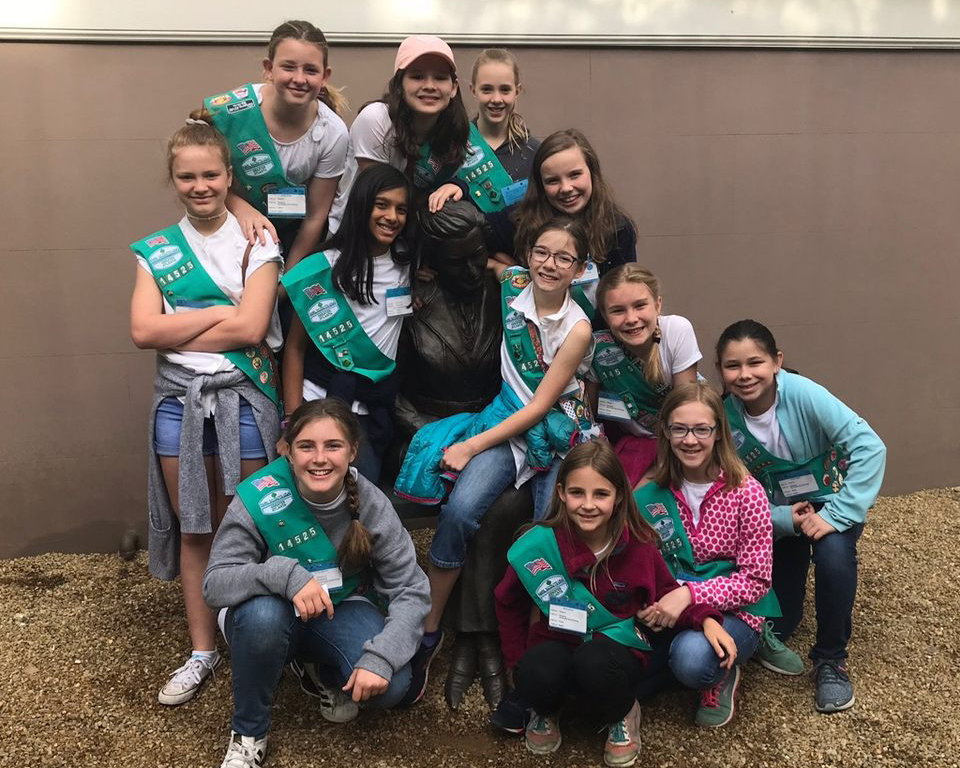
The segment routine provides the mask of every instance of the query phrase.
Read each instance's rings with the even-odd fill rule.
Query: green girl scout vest
[[[529,270],[513,266],[503,274],[501,285],[501,309],[504,340],[510,353],[511,362],[523,381],[531,392],[535,392],[543,378],[548,367],[543,359],[542,344],[538,329],[520,312],[511,309],[511,305],[516,298],[529,284],[531,280]],[[571,395],[564,395],[559,402],[559,407],[566,415],[575,420],[582,433],[593,428],[592,418],[582,399]]]
[[[465,158],[462,165],[456,171],[449,166],[441,166],[431,155],[431,148],[428,142],[422,143],[420,155],[414,166],[414,184],[420,188],[429,188],[439,181],[455,176],[467,185],[469,197],[480,210],[487,214],[505,209],[506,205],[503,194],[503,189],[514,184],[513,179],[502,165],[475,125],[471,123]]]
[[[699,582],[720,576],[728,576],[736,570],[735,562],[718,560],[698,565],[694,559],[692,547],[685,531],[676,500],[670,489],[661,487],[654,482],[649,482],[635,491],[634,496],[640,514],[659,535],[659,547],[664,559],[674,578],[681,582]],[[756,602],[740,609],[750,614],[765,617],[778,617],[782,615],[777,598],[772,588]]]
[[[254,473],[237,486],[237,492],[272,554],[295,559],[327,587],[332,602],[336,605],[355,591],[360,582],[359,573],[344,579],[339,573],[337,551],[298,492],[288,461],[285,457],[281,457]],[[330,574],[336,574],[337,580],[331,580]]]
[[[211,113],[215,128],[226,138],[230,153],[234,174],[244,188],[248,202],[263,213],[267,213],[267,195],[280,189],[293,186],[285,177],[282,164],[264,120],[253,84],[248,83],[231,91],[204,99],[204,106]]]
[[[359,374],[375,382],[381,381],[394,371],[396,363],[378,348],[365,332],[345,296],[333,286],[331,265],[322,251],[303,259],[281,278],[288,296],[309,337],[330,364],[342,370]]]
[[[601,383],[604,393],[610,393],[620,399],[625,405],[630,418],[654,434],[659,409],[666,395],[671,389],[670,384],[652,385],[645,379],[643,363],[626,352],[609,331],[602,331],[594,334],[595,344],[595,352],[592,366]]]
[[[507,559],[528,594],[542,613],[552,619],[551,605],[578,610],[586,610],[587,615],[585,639],[589,641],[594,633],[599,632],[625,646],[645,651],[652,650],[641,632],[637,627],[633,618],[621,619],[615,616],[600,603],[584,584],[570,577],[564,566],[554,532],[551,528],[535,525],[518,539],[508,550]]]
[[[771,503],[780,493],[788,504],[803,500],[815,501],[823,499],[839,491],[843,484],[850,457],[842,444],[833,446],[822,455],[802,463],[789,461],[771,454],[750,432],[742,415],[732,401],[732,395],[725,398],[725,408],[729,421],[735,448],[749,471],[763,486]]]
[[[130,245],[132,251],[146,260],[149,265],[156,283],[169,304],[175,308],[179,306],[198,308],[216,305],[233,305],[231,301],[209,275],[192,250],[178,225],[174,225],[150,235]],[[246,375],[275,404],[280,408],[280,398],[277,385],[277,364],[269,347],[264,341],[259,346],[250,346],[239,350],[223,351],[224,356]]]

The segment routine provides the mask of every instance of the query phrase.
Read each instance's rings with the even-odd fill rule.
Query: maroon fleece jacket
[[[639,611],[679,586],[669,571],[656,545],[638,541],[625,529],[607,562],[607,567],[602,567],[597,571],[594,595],[605,608],[618,618],[633,617]],[[508,566],[504,577],[495,590],[495,601],[503,654],[506,665],[512,670],[529,647],[548,640],[558,640],[574,646],[583,640],[574,634],[552,630],[545,616],[540,611],[531,626],[530,619],[533,603],[512,567]],[[563,562],[568,574],[589,588],[589,570],[596,560],[590,549],[574,534],[559,526],[554,529]],[[676,628],[700,630],[705,619],[713,618],[722,623],[722,613],[706,604],[691,604],[679,617]],[[632,649],[640,660],[646,664],[647,653]]]

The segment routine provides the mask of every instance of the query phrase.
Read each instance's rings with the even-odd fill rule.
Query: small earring
[[[652,335],[653,341],[654,343],[659,344],[662,338],[662,332],[658,321],[658,323]]]

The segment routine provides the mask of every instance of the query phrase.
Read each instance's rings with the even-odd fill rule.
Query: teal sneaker
[[[804,663],[800,656],[790,649],[774,634],[772,622],[766,621],[761,631],[760,641],[756,651],[752,658],[764,667],[769,670],[782,675],[796,676],[804,673]]]
[[[700,703],[695,716],[695,723],[702,727],[721,727],[727,724],[733,717],[735,708],[735,695],[740,682],[741,670],[740,665],[735,665],[723,680],[712,688],[700,690]]]
[[[816,688],[815,695],[815,707],[818,712],[825,713],[831,713],[845,710],[853,706],[855,700],[853,687],[848,675],[848,669],[845,662],[841,660],[823,660],[816,663],[813,673]]]

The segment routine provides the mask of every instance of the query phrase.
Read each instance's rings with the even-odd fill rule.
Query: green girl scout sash
[[[338,564],[338,553],[313,514],[299,495],[286,457],[280,457],[250,476],[237,486],[237,492],[272,554],[295,559],[314,576],[316,580],[326,587],[332,601],[336,605],[355,591],[361,581],[358,574],[343,579]]]
[[[268,211],[268,195],[281,189],[294,188],[284,175],[282,164],[264,120],[253,84],[249,83],[231,91],[204,99],[204,106],[211,113],[215,128],[227,139],[234,173],[246,192],[246,199],[265,215]]]
[[[170,305],[175,308],[179,306],[199,308],[215,305],[233,305],[231,301],[209,275],[192,250],[178,225],[172,225],[130,245],[131,250],[146,260],[158,286]],[[277,365],[272,352],[264,341],[258,345],[224,352],[224,356],[247,376],[275,404],[280,408],[280,398],[277,385]]]
[[[615,616],[600,603],[584,584],[570,577],[565,568],[553,529],[536,525],[521,536],[508,550],[507,559],[527,592],[538,608],[548,619],[550,628],[578,633],[588,641],[596,631],[625,646],[645,651],[652,650],[633,618],[621,619]]]
[[[719,560],[701,564],[695,562],[691,545],[684,528],[676,500],[670,489],[661,487],[651,481],[635,491],[634,496],[640,514],[658,534],[660,541],[659,548],[670,571],[678,582],[701,582],[720,576],[728,576],[736,570],[735,562]],[[765,617],[778,617],[782,615],[779,602],[772,588],[756,602],[740,609],[750,614]]]
[[[507,345],[514,368],[531,392],[535,392],[549,367],[543,360],[541,339],[537,327],[520,312],[514,310],[510,307],[516,298],[531,281],[529,270],[513,266],[504,273],[501,284],[501,309],[504,339]],[[582,399],[571,395],[564,395],[558,402],[560,409],[576,422],[583,434],[593,427],[592,418]]]
[[[475,125],[471,124],[464,163],[456,171],[450,166],[441,166],[431,155],[431,148],[428,142],[422,143],[420,155],[414,166],[414,184],[421,188],[429,188],[437,182],[455,176],[467,185],[469,197],[480,210],[487,214],[502,210],[507,207],[502,190],[514,184],[513,179],[504,168]]]
[[[789,461],[771,454],[750,432],[742,415],[732,401],[732,395],[725,399],[725,408],[730,424],[734,446],[750,472],[761,484],[772,503],[779,492],[789,505],[802,500],[820,500],[838,492],[842,486],[849,463],[849,455],[842,444],[835,445],[822,455],[802,463]]]
[[[622,402],[628,416],[654,435],[660,405],[671,388],[670,384],[653,385],[648,382],[644,374],[644,365],[625,351],[608,330],[594,333],[595,352],[592,366],[601,383],[603,390],[600,394],[601,401],[609,399],[616,405],[616,398]],[[611,408],[609,415],[600,410],[600,415],[608,415],[615,421],[618,417],[614,411],[623,409]]]
[[[381,381],[394,371],[396,363],[378,348],[365,332],[346,298],[333,284],[331,266],[323,252],[318,252],[302,260],[283,276],[281,281],[287,291],[288,296],[309,337],[330,364],[342,370],[359,374],[375,382]]]

